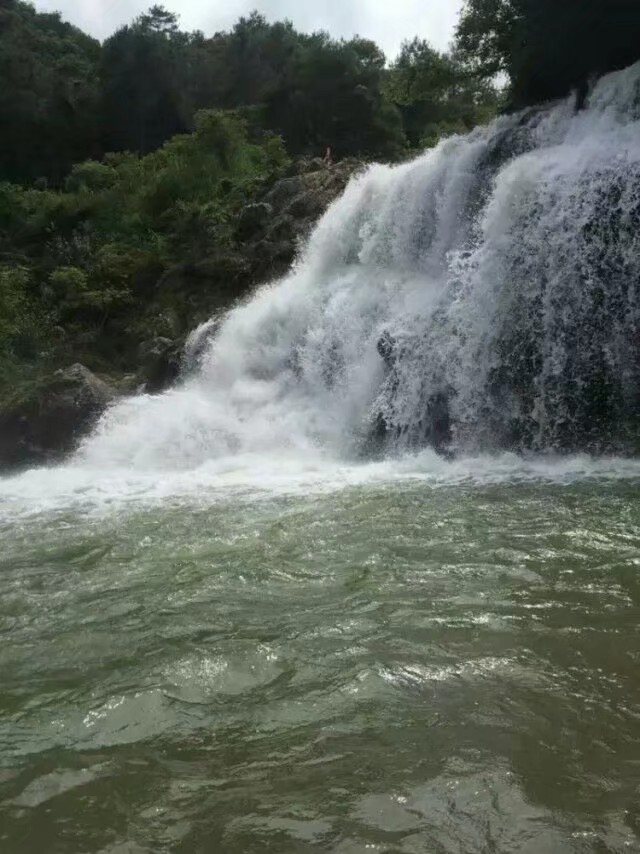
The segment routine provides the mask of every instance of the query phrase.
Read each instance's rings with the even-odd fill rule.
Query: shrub
[[[97,192],[110,188],[116,183],[118,177],[115,169],[106,164],[91,160],[73,166],[70,174],[65,181],[65,189],[71,193],[84,191]]]

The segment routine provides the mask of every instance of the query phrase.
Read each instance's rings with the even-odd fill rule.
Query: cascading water
[[[489,127],[445,142],[413,162],[395,167],[373,166],[353,182],[323,218],[289,277],[260,291],[228,315],[200,357],[197,373],[180,387],[162,396],[133,398],[111,409],[80,453],[86,463],[144,468],[195,466],[211,458],[237,454],[288,451],[353,457],[377,447],[398,448],[429,445],[468,451],[488,449],[632,450],[640,413],[640,71],[640,65],[600,80],[583,111],[576,112],[573,97],[546,110],[500,119]]]

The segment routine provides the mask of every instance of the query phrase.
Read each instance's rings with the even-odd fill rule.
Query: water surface
[[[632,462],[516,464],[508,459],[448,465],[431,459],[339,470],[330,478],[307,474],[296,483],[281,466],[270,487],[242,484],[238,472],[202,476],[191,491],[148,481],[115,496],[88,475],[61,490],[62,473],[40,473],[1,483],[0,534],[0,850],[9,854],[100,852],[338,852],[612,852],[640,850],[640,643],[640,480]]]

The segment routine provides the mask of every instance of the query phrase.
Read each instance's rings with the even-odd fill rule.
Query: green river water
[[[640,850],[640,478],[617,461],[613,475],[604,471],[428,479],[342,476],[342,481],[289,488],[205,487],[142,499],[132,488],[127,500],[74,491],[74,500],[46,501],[35,476],[6,481],[0,508],[0,850],[3,854],[189,852],[337,852],[615,852]]]

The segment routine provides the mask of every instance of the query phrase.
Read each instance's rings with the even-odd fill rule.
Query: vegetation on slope
[[[102,162],[88,161],[73,167],[62,190],[26,189],[7,183],[0,186],[0,354],[5,359],[58,361],[76,357],[91,364],[125,368],[135,362],[137,344],[148,332],[155,306],[156,284],[164,270],[178,262],[223,253],[232,244],[237,213],[263,188],[283,173],[289,162],[279,137],[267,135],[250,142],[245,122],[232,114],[205,110],[197,115],[194,134],[177,136],[156,151],[144,157],[129,153],[107,155]]]

